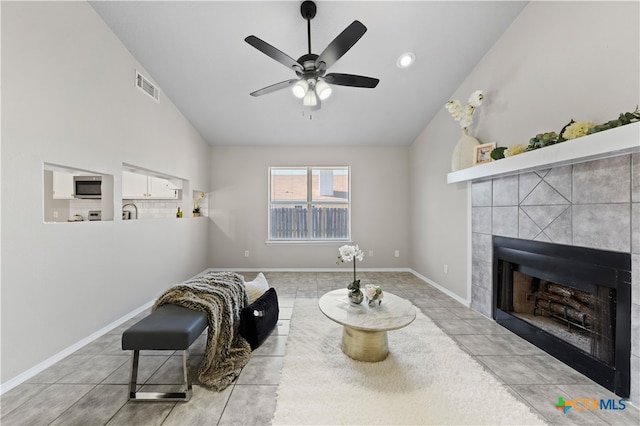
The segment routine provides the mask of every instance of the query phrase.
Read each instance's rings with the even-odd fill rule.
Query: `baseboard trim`
[[[352,273],[352,269],[338,268],[253,268],[239,267],[235,268],[231,267],[232,268],[209,268],[202,273],[209,271],[216,272],[224,272],[228,271],[241,272],[343,272]],[[358,272],[411,272],[410,268],[364,268],[358,267]]]
[[[413,270],[410,270],[410,272],[418,278],[424,281],[430,285],[436,288],[450,297],[467,307],[470,307],[470,301],[463,298],[444,287],[440,285],[428,278],[424,276]]]
[[[28,380],[44,370],[50,367],[59,361],[107,333],[152,306],[154,305],[155,299],[137,308],[111,323],[63,350],[41,362],[15,377],[0,385],[0,395],[5,393]]]

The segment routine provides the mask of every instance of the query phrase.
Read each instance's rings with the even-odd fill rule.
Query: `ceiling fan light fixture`
[[[415,54],[411,52],[408,52],[401,54],[397,61],[397,66],[400,68],[407,68],[411,66],[415,61]]]
[[[312,107],[317,105],[318,103],[318,99],[314,90],[311,87],[311,89],[307,91],[303,99],[303,105]]]
[[[332,93],[332,89],[329,84],[322,80],[318,80],[315,86],[315,88],[317,95],[320,99],[320,100],[324,100],[328,98],[331,94]]]
[[[307,82],[303,79],[301,79],[293,85],[292,90],[294,96],[300,99],[304,98],[308,90],[309,86]]]

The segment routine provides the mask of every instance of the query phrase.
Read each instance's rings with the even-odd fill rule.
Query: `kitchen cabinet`
[[[149,193],[151,194],[151,198],[170,199],[178,199],[178,188],[169,181],[169,180],[157,177],[150,176],[148,180]]]
[[[73,174],[69,173],[61,172],[57,171],[53,171],[53,199],[74,199]]]
[[[170,199],[175,200],[179,198],[179,187],[171,183],[168,179],[131,172],[127,171],[123,171],[122,180],[122,195],[123,199]]]

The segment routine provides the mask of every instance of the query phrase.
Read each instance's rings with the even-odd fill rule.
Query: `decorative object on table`
[[[369,284],[365,286],[364,294],[369,307],[374,307],[380,305],[384,296],[383,292],[380,286],[379,286]]]
[[[356,260],[362,261],[364,257],[363,251],[359,249],[358,245],[344,245],[339,248],[340,255],[338,257],[337,263],[345,263],[353,261],[353,281],[348,286],[348,297],[351,302],[355,304],[360,304],[363,300],[364,296],[360,288],[360,280],[356,280]]]
[[[452,157],[452,171],[456,171],[462,169],[470,167],[474,164],[473,161],[474,150],[475,146],[480,144],[479,140],[468,134],[468,129],[473,121],[473,115],[475,111],[482,103],[484,96],[482,91],[478,90],[470,95],[467,105],[463,107],[459,100],[448,101],[445,106],[453,118],[458,121],[462,129],[463,135],[455,147]]]
[[[358,288],[359,289],[352,290],[352,285],[351,283],[348,287],[349,291],[348,294],[348,298],[350,302],[354,304],[361,304],[364,298],[363,292]]]
[[[199,217],[200,215],[200,208],[199,203],[205,196],[206,195],[202,192],[201,191],[198,195],[198,197],[194,199],[194,207],[192,212],[194,217]]]
[[[491,153],[496,147],[495,141],[490,143],[482,144],[474,146],[474,152],[473,161],[474,165],[488,163],[492,161]]]

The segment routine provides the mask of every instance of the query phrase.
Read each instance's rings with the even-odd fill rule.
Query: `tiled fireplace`
[[[631,262],[630,254],[604,250],[544,242],[493,236],[493,316],[496,322],[612,391],[625,398],[630,396]]]
[[[478,179],[472,183],[472,274],[471,307],[492,319],[500,295],[494,290],[494,267],[493,244],[494,236],[530,241],[551,243],[568,247],[595,249],[624,254],[631,263],[630,328],[630,374],[630,401],[640,406],[640,153],[636,153],[495,178]],[[544,288],[540,291],[548,293],[572,294],[578,300],[571,302],[580,307],[579,299],[589,297],[574,289]],[[531,288],[540,286],[539,277],[534,277],[533,283],[524,284],[523,299],[534,298]],[[592,321],[593,312],[571,313],[578,325],[588,317]],[[559,309],[549,302],[545,308],[541,303],[537,309]],[[606,359],[609,349],[598,349]],[[567,316],[567,309],[563,310],[559,316]],[[602,300],[612,298],[607,292]],[[534,307],[525,307],[521,309],[533,311]],[[593,290],[596,295],[601,290]],[[599,301],[596,306],[604,306]]]

